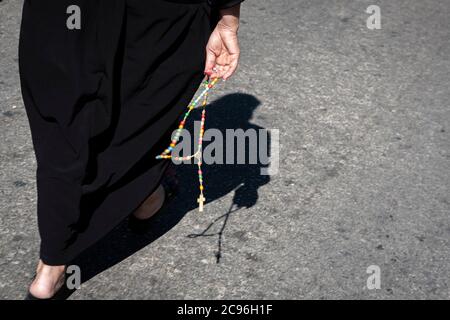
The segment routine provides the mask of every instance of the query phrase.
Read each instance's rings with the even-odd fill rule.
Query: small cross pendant
[[[198,197],[197,201],[199,204],[199,211],[202,212],[203,212],[204,207],[204,203],[206,200],[203,195],[202,193],[199,198]]]

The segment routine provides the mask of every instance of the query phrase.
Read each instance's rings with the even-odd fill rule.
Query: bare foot
[[[29,290],[32,295],[37,298],[42,299],[47,299],[52,298],[59,289],[64,285],[65,281],[65,266],[50,266],[46,265],[40,260],[38,264],[36,272],[36,276],[31,285]]]
[[[137,219],[142,220],[149,219],[161,209],[165,200],[165,191],[162,185],[160,185],[142,204],[133,214]]]

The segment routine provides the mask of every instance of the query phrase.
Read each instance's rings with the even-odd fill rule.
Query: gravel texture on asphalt
[[[149,234],[142,237],[131,235],[122,224],[78,260],[85,283],[70,299],[430,299],[449,299],[450,251],[450,2],[446,0],[378,0],[382,19],[382,30],[368,30],[366,8],[374,1],[358,0],[247,0],[243,6],[241,30],[242,60],[238,74],[212,94],[214,101],[209,110],[207,128],[230,129],[264,129],[279,130],[280,152],[278,172],[270,177],[259,174],[264,165],[212,165],[204,167],[208,202],[202,215],[196,209],[196,172],[193,166],[177,167],[182,186],[179,196],[159,218]],[[22,299],[29,284],[37,261],[39,241],[36,218],[35,161],[28,124],[20,93],[17,51],[22,1],[4,0],[0,4],[0,299]],[[366,269],[372,265],[380,266],[381,290],[368,290]]]

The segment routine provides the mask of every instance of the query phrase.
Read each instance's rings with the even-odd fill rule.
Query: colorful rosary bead
[[[199,211],[203,212],[204,203],[206,200],[204,196],[204,192],[202,164],[202,149],[205,130],[206,114],[206,108],[208,100],[208,93],[217,83],[219,79],[217,77],[211,81],[207,79],[202,83],[205,87],[203,91],[188,105],[188,111],[186,111],[183,118],[180,123],[168,148],[165,149],[161,154],[156,157],[156,159],[170,159],[180,161],[187,161],[197,157],[198,174],[200,195],[197,201],[199,204]],[[203,98],[201,121],[199,133],[198,146],[196,153],[190,156],[178,157],[173,157],[171,153],[178,143],[180,138],[181,132],[184,128],[187,119],[191,113],[192,110],[194,110],[201,100]]]

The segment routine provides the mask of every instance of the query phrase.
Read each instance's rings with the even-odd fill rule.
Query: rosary
[[[185,113],[183,118],[179,124],[178,128],[175,132],[168,148],[165,149],[161,154],[156,157],[156,159],[171,159],[179,161],[186,161],[195,158],[197,159],[199,186],[200,194],[197,200],[199,207],[199,211],[203,213],[205,200],[204,193],[203,177],[202,166],[202,148],[206,116],[206,106],[208,102],[208,92],[215,86],[219,79],[217,78],[212,79],[207,78],[202,84],[204,87],[203,91],[188,105],[188,109]],[[201,122],[198,143],[197,151],[192,155],[181,157],[172,156],[172,152],[179,141],[181,133],[185,126],[187,119],[191,113],[197,106],[203,98],[202,107]]]

